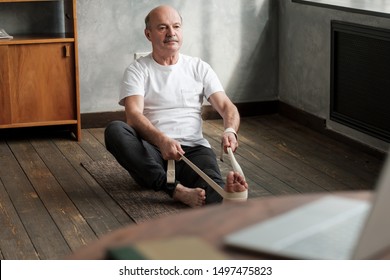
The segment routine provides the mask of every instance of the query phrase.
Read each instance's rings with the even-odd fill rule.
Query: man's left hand
[[[234,153],[238,147],[238,142],[236,136],[237,135],[232,132],[224,132],[222,137],[222,141],[224,152],[227,153],[227,148],[230,147]]]

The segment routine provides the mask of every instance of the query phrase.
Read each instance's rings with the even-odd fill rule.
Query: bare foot
[[[180,184],[178,184],[173,195],[173,198],[193,208],[200,207],[204,205],[205,205],[205,190],[200,188],[188,188]]]
[[[224,190],[228,193],[232,193],[243,192],[248,190],[248,185],[244,177],[237,172],[230,171],[227,175],[226,184]],[[231,200],[226,198],[223,202]],[[243,199],[246,200],[246,199],[247,198]]]

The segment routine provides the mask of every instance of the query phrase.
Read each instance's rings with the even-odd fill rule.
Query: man
[[[123,80],[119,104],[125,106],[126,122],[114,121],[107,128],[105,132],[106,147],[135,180],[139,185],[159,191],[165,191],[174,199],[193,207],[197,207],[210,203],[222,201],[222,197],[216,192],[183,161],[176,162],[176,183],[167,183],[167,160],[179,160],[183,154],[227,192],[242,192],[247,190],[248,186],[241,174],[230,171],[226,179],[226,187],[221,177],[216,158],[207,140],[202,137],[201,107],[204,95],[223,118],[226,130],[222,137],[224,152],[230,146],[234,152],[238,146],[236,131],[238,131],[240,118],[236,107],[226,95],[215,73],[209,65],[199,59],[183,55],[179,51],[182,44],[182,18],[176,10],[169,6],[158,6],[149,13],[145,19],[145,35],[152,45],[152,53],[146,57],[138,59],[126,69]]]

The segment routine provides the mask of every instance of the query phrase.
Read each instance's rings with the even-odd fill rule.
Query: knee
[[[138,138],[138,135],[136,131],[130,126],[126,123],[122,121],[111,121],[113,122],[109,123],[105,130],[104,134],[106,146],[111,143],[115,144],[116,143],[126,140],[136,138]]]
[[[113,121],[109,123],[106,128],[105,131],[104,136],[105,134],[105,139],[111,139],[114,135],[118,134],[119,131],[122,130],[123,127],[125,123],[121,121]]]
[[[122,121],[111,121],[107,126],[105,130],[105,136],[109,136],[113,134],[116,134],[117,132],[122,130],[127,124]]]
[[[115,142],[121,138],[125,131],[130,129],[130,128],[125,122],[121,121],[112,121],[112,122],[108,124],[105,130],[104,135],[106,147],[109,147],[111,143]]]

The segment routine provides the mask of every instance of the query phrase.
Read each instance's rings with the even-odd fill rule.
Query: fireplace
[[[390,30],[376,28],[343,22],[337,21],[331,21],[331,82],[330,119],[334,121],[350,127],[390,143]]]

